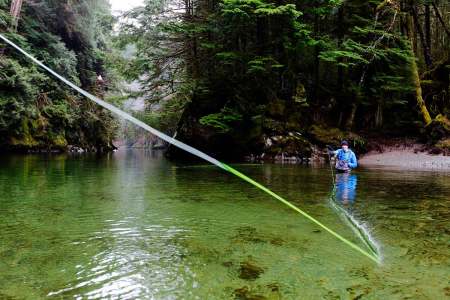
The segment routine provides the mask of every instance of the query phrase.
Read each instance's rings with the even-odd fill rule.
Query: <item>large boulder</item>
[[[436,143],[435,147],[440,150],[438,151],[442,153],[445,155],[450,155],[450,138],[445,138],[447,139],[443,139]]]
[[[310,139],[313,143],[323,147],[329,145],[335,148],[340,147],[341,140],[347,140],[352,148],[358,152],[366,152],[366,147],[367,143],[366,139],[355,133],[351,132],[345,132],[337,128],[323,126],[317,125],[312,125],[309,131],[309,135]]]
[[[298,162],[304,161],[311,157],[312,149],[312,145],[301,133],[297,132],[289,132],[284,135],[279,135],[269,136],[265,137],[264,159],[269,160],[286,160]]]
[[[429,143],[434,145],[440,141],[450,137],[450,120],[445,116],[441,114],[440,114],[436,116],[436,117],[432,122],[425,127],[425,132]]]

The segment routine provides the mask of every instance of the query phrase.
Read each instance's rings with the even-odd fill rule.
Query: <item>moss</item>
[[[284,123],[280,121],[275,120],[275,119],[265,117],[263,121],[263,128],[264,128],[266,132],[272,132],[276,133],[283,132],[284,130]]]
[[[312,150],[312,146],[310,142],[299,133],[294,133],[290,132],[288,135],[284,135],[274,136],[270,138],[270,144],[266,144],[265,152],[270,156],[274,156],[283,153],[288,156],[292,156],[304,158],[305,157],[310,157]]]
[[[267,104],[266,109],[268,115],[276,117],[283,117],[285,113],[286,106],[284,101],[280,99],[274,99]]]
[[[441,114],[440,114],[436,116],[435,121],[439,122],[445,130],[447,130],[450,134],[450,120],[445,116]]]
[[[326,145],[339,145],[340,141],[346,136],[344,132],[336,128],[323,127],[319,125],[313,125],[310,129],[310,133],[314,139],[316,141],[321,144]]]
[[[31,148],[39,146],[40,143],[36,140],[34,138],[30,133],[29,122],[28,118],[23,118],[21,122],[21,128],[20,126],[19,132],[21,132],[20,136],[12,136],[10,139],[10,145],[15,148]]]
[[[53,146],[57,147],[58,148],[63,148],[67,147],[68,143],[66,139],[63,135],[57,135],[52,141]]]
[[[350,143],[351,147],[355,149],[359,152],[366,152],[367,143],[366,139],[359,135],[352,132],[344,132],[337,128],[324,127],[317,125],[312,125],[309,132],[315,142],[316,142],[320,145],[331,145],[337,147],[339,146],[341,141],[345,139]]]
[[[442,151],[444,153],[448,155],[449,153],[450,155],[450,138],[445,138],[447,139],[440,140],[437,144],[436,142],[436,147]]]
[[[64,134],[48,132],[45,128],[47,127],[48,123],[45,118],[41,118],[33,119],[23,118],[20,127],[17,131],[21,134],[10,136],[8,145],[11,149],[15,149],[21,151],[26,150],[26,151],[30,150],[51,149],[63,150],[68,146],[68,142]]]
[[[294,110],[294,112],[289,114],[286,118],[286,125],[285,123],[286,130],[293,131],[304,131],[304,126],[302,123],[302,116],[300,112],[295,112]]]
[[[303,107],[308,107],[309,105],[307,101],[307,98],[306,89],[303,84],[299,84],[296,89],[296,92],[294,96],[293,97],[293,101],[297,104]]]
[[[445,116],[440,114],[436,116],[436,117],[430,124],[426,126],[425,131],[427,138],[430,143],[431,144],[435,144],[441,140],[448,138],[450,135],[450,120]]]
[[[35,140],[32,136],[28,134],[21,137],[11,137],[10,140],[10,145],[15,148],[30,148],[37,147],[41,144],[39,142]]]

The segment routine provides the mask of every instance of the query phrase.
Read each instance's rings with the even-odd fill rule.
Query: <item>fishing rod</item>
[[[57,73],[7,38],[2,34],[0,34],[0,39],[7,43],[28,58],[33,62],[70,87],[95,103],[125,119],[155,135],[165,141],[185,151],[205,160],[238,177],[263,191],[300,214],[326,231],[330,234],[350,247],[378,264],[379,260],[378,258],[342,236],[325,225],[307,213],[272,191],[266,187],[250,178],[237,170],[226,164],[221,162],[205,153],[161,132],[127,113],[82,89],[73,83]]]
[[[327,145],[328,152],[327,150],[327,152],[329,160],[329,164],[332,178],[333,188],[333,193],[334,191],[336,186],[335,182],[334,167],[333,169],[331,158],[329,146]]]

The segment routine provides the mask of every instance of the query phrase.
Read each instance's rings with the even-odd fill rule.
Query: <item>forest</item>
[[[312,1],[214,0],[164,0],[145,1],[145,5],[126,12],[119,18],[113,18],[107,0],[22,1],[22,11],[15,15],[12,6],[19,2],[1,0],[0,4],[2,31],[50,66],[89,91],[119,103],[128,97],[144,97],[146,110],[135,113],[138,118],[195,147],[219,157],[240,158],[251,155],[273,158],[279,155],[309,157],[326,144],[337,145],[342,138],[348,139],[359,152],[367,151],[371,140],[411,137],[439,152],[448,152],[450,148],[450,4],[446,1],[373,0],[369,1],[347,0]],[[8,48],[1,46],[0,96],[1,147],[6,149],[63,148],[72,145],[93,149],[112,149],[117,125],[111,116],[60,85]],[[120,88],[120,83],[127,82],[140,82],[141,92],[130,92]],[[168,153],[175,157],[183,154],[170,147]]]

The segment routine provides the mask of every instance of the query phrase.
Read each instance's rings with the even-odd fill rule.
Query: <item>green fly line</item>
[[[82,89],[73,83],[57,73],[45,65],[30,54],[1,34],[0,33],[0,38],[5,42],[27,57],[32,61],[47,71],[55,77],[67,85],[92,101],[123,118],[144,129],[156,136],[169,143],[211,163],[251,184],[261,190],[270,195],[284,204],[302,215],[323,229],[355,250],[359,252],[373,261],[379,264],[379,259],[374,255],[368,252],[337,233],[299,208],[283,198],[269,189],[233,168],[223,163],[199,150],[194,148],[163,133],[157,130],[127,113]]]
[[[379,253],[377,245],[372,239],[369,233],[366,228],[357,221],[348,211],[338,204],[335,198],[333,192],[329,198],[331,207],[335,209],[339,215],[349,226],[360,239],[364,244],[370,251],[373,256],[379,257]],[[335,188],[332,189],[335,191]]]

